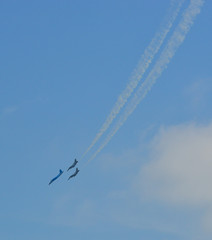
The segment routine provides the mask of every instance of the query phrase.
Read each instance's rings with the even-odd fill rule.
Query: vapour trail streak
[[[171,60],[178,48],[183,42],[186,36],[193,24],[195,18],[200,12],[202,6],[205,0],[191,0],[191,1],[188,7],[184,12],[182,18],[161,54],[158,60],[144,82],[143,82],[134,95],[133,98],[127,106],[124,112],[121,116],[119,120],[112,130],[108,135],[103,143],[90,159],[89,161],[95,158],[98,153],[106,146],[111,139],[125,122],[129,116],[133,113],[137,106],[145,97],[148,92],[149,92],[159,76],[160,76]]]
[[[127,86],[125,89],[118,98],[115,104],[106,120],[99,131],[90,145],[83,155],[82,158],[87,154],[96,143],[99,139],[109,127],[129,98],[141,79],[142,79],[143,75],[151,63],[155,55],[159,50],[172,26],[179,12],[182,5],[185,0],[175,0],[171,2],[171,6],[167,16],[165,17],[164,22],[161,26],[159,30],[146,49],[133,73]]]

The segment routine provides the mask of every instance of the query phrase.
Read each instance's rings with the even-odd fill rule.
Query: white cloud
[[[177,236],[181,239],[211,239],[212,230],[212,192],[211,188],[212,176],[212,124],[205,125],[189,124],[161,128],[147,148],[149,151],[145,159],[149,162],[144,163],[144,158],[138,156],[140,152],[140,147],[134,149],[135,163],[138,159],[142,165],[138,173],[132,181],[131,187],[125,190],[124,194],[112,194],[120,202],[119,207],[113,211],[115,221],[131,228],[145,229],[149,229],[173,236]]]
[[[151,162],[141,169],[140,173],[137,179],[138,184],[136,185],[143,197],[144,193],[146,197],[148,199],[160,200],[167,203],[172,204],[191,206],[203,206],[212,205],[212,193],[211,189],[212,175],[212,124],[205,126],[199,126],[192,124],[165,128],[161,129],[158,135],[154,140],[151,147],[152,152],[151,158]]]

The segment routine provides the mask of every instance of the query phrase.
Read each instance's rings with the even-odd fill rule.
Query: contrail
[[[129,98],[141,79],[142,79],[143,75],[151,63],[155,55],[159,50],[172,26],[179,12],[182,5],[185,0],[172,0],[170,8],[167,15],[164,20],[159,30],[154,37],[147,48],[145,50],[137,66],[133,72],[133,73],[127,86],[123,92],[121,93],[116,102],[109,115],[103,124],[101,128],[88,148],[83,155],[82,158],[87,154],[96,143],[99,139],[109,127]],[[177,4],[177,7],[174,6]]]
[[[112,130],[108,135],[103,143],[90,159],[89,161],[95,158],[100,151],[106,146],[111,139],[125,122],[129,116],[133,113],[139,103],[144,99],[146,95],[151,89],[153,85],[160,76],[171,60],[176,52],[178,48],[183,42],[187,34],[192,26],[196,16],[200,13],[201,8],[205,0],[191,0],[189,6],[184,12],[181,20],[173,33],[155,65],[145,80],[138,89],[134,95],[133,98],[127,106],[124,112],[121,116],[119,120]]]

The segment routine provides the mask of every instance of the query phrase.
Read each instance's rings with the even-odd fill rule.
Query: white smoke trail
[[[159,50],[172,26],[179,12],[182,5],[185,0],[174,0],[171,2],[171,6],[168,12],[168,15],[165,17],[164,22],[161,26],[159,30],[154,37],[149,45],[145,50],[135,70],[134,70],[129,82],[127,86],[123,92],[121,93],[116,102],[109,115],[99,131],[90,145],[83,155],[82,158],[86,155],[99,139],[109,127],[129,98],[134,90],[137,86],[143,75],[151,63],[155,55]],[[177,3],[177,7],[175,6]]]
[[[183,14],[182,18],[169,40],[167,44],[161,54],[158,60],[144,82],[143,82],[134,95],[133,98],[127,106],[124,112],[121,116],[119,120],[113,129],[108,135],[103,143],[99,148],[94,154],[89,161],[95,158],[98,153],[106,146],[111,139],[125,122],[129,116],[133,113],[137,106],[144,98],[148,92],[149,92],[159,76],[160,76],[171,60],[178,48],[183,42],[186,36],[193,24],[195,18],[200,12],[202,6],[205,0],[191,0],[189,5]]]

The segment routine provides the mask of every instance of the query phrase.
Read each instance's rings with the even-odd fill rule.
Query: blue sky
[[[170,0],[135,0],[47,1],[11,1],[2,1],[0,9],[1,41],[0,74],[0,121],[1,125],[0,154],[2,169],[0,177],[1,187],[0,210],[0,237],[5,240],[20,239],[57,239],[61,237],[79,240],[84,239],[138,239],[209,240],[212,235],[212,196],[210,188],[212,160],[212,112],[211,108],[212,96],[212,71],[211,67],[212,45],[211,18],[212,2],[206,0],[191,29],[166,68],[146,96],[108,144],[96,157],[85,166],[92,155],[104,141],[110,128],[83,159],[80,159],[95,137],[114,105],[118,97],[125,88],[143,53],[164,21],[170,5]],[[67,182],[69,174],[65,172],[56,182],[49,187],[48,183],[50,179],[57,175],[60,168],[66,171],[75,158],[79,158],[80,174],[71,181]],[[161,48],[144,76],[144,80],[157,61],[190,2],[185,0],[179,14]]]

